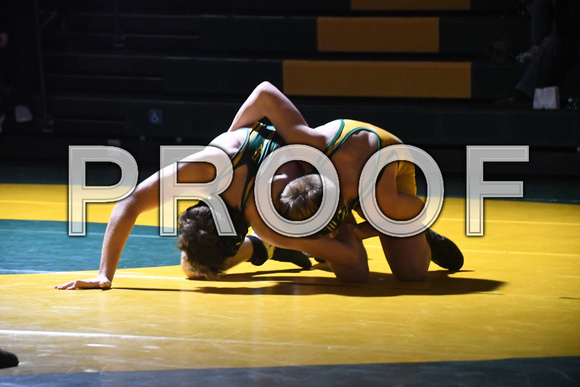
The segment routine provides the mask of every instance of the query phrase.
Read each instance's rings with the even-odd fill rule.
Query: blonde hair
[[[279,213],[286,218],[293,221],[301,221],[309,218],[315,215],[322,203],[324,185],[328,189],[339,189],[327,178],[317,174],[312,174],[303,176],[294,180],[287,185],[280,195],[275,205]],[[338,207],[333,217],[326,226],[317,234],[333,234],[349,214],[351,209],[345,204]]]
[[[277,209],[281,215],[290,220],[297,221],[308,219],[314,215],[322,203],[323,192],[323,188],[321,176],[317,174],[310,174],[298,178],[290,182],[283,190],[279,197],[277,205]]]

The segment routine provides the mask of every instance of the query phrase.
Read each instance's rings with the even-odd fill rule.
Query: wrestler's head
[[[297,221],[308,219],[314,215],[322,203],[323,191],[322,180],[318,174],[308,174],[295,179],[288,183],[280,195],[276,204],[277,209],[281,215],[290,220]]]
[[[182,251],[182,266],[188,275],[194,274],[209,279],[216,279],[226,268],[226,260],[236,254],[243,241],[248,230],[248,226],[240,210],[235,209],[226,205],[231,220],[236,231],[237,236],[219,236],[216,227],[211,210],[204,202],[200,202],[184,211],[179,218],[179,224],[178,249]]]
[[[281,215],[290,220],[299,221],[307,219],[313,216],[322,204],[323,194],[323,185],[321,176],[317,174],[308,174],[295,179],[286,186],[278,198],[276,208]],[[319,232],[319,234],[333,234],[349,212],[345,206],[339,206],[333,218],[326,227]],[[326,180],[328,189],[338,189],[328,180]]]

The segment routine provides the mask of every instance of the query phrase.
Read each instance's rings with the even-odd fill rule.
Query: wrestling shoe
[[[308,270],[312,268],[312,264],[309,258],[309,255],[299,251],[280,248],[276,247],[274,250],[274,253],[271,259],[282,262],[289,262],[294,264],[300,267],[305,270]]]
[[[17,356],[11,353],[4,350],[0,349],[0,368],[4,368],[13,367],[17,366],[19,363]]]
[[[312,265],[307,254],[294,250],[279,248],[272,245],[261,240],[257,235],[252,234],[246,237],[251,241],[253,248],[253,254],[249,261],[251,263],[256,266],[261,266],[269,259],[281,262],[287,262],[292,263],[306,270],[311,269]]]
[[[464,262],[464,256],[454,242],[447,238],[429,229],[428,228],[425,232],[426,239],[431,249],[431,260],[438,265],[449,270],[449,271],[456,272],[460,270]]]

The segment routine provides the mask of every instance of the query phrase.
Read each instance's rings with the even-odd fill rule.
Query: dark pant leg
[[[570,67],[574,60],[574,51],[572,46],[556,36],[550,36],[542,41],[537,54],[527,67],[525,73],[515,88],[525,93],[531,98],[533,98],[534,90],[538,88],[560,85]]]
[[[534,0],[532,5],[531,24],[531,37],[533,46],[539,46],[544,38],[550,35],[552,30],[554,17],[552,0]]]

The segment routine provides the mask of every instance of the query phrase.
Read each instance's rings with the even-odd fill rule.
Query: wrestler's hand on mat
[[[71,281],[67,283],[55,286],[55,289],[64,290],[90,289],[109,289],[111,286],[111,282],[108,278],[100,276],[92,279],[81,280],[77,280]]]

